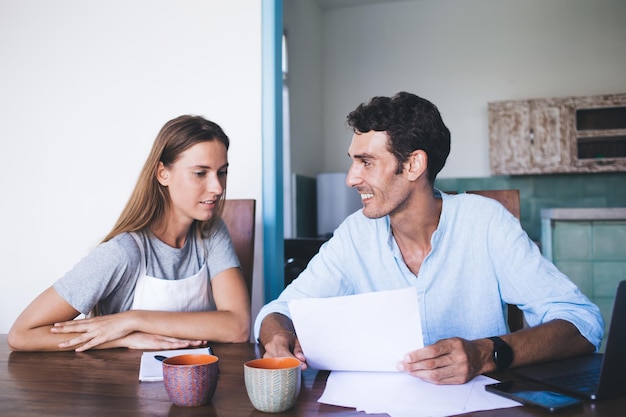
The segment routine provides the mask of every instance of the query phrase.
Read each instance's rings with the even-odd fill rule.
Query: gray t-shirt
[[[135,286],[141,272],[141,254],[136,241],[129,233],[123,233],[99,245],[61,278],[55,282],[54,287],[63,299],[83,314],[88,314],[98,302],[101,315],[130,310],[133,302]],[[220,219],[208,237],[202,239],[196,238],[196,230],[192,228],[184,246],[180,248],[174,248],[164,243],[151,233],[138,232],[139,239],[143,242],[146,259],[146,274],[152,277],[171,280],[183,279],[197,274],[206,260],[210,280],[220,272],[241,265],[234,251],[230,236],[224,222]]]

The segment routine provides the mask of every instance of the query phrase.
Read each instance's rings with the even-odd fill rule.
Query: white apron
[[[206,261],[197,274],[183,279],[175,280],[160,279],[146,275],[147,262],[143,242],[135,233],[129,233],[135,240],[140,250],[141,256],[141,270],[135,288],[133,303],[131,309],[136,310],[168,311],[185,312],[214,310],[216,309],[213,298]]]

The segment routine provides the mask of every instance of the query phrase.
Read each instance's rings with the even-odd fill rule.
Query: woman
[[[19,316],[9,332],[8,341],[12,350],[83,350],[122,347],[137,349],[172,349],[200,346],[208,341],[223,342],[243,342],[249,339],[250,317],[249,295],[227,229],[220,217],[227,176],[229,139],[218,125],[198,116],[181,116],[166,123],[159,133],[128,202],[113,229],[94,250],[63,277],[37,297]],[[73,320],[81,313],[91,317]]]

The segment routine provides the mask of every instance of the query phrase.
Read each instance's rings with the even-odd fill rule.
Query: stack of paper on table
[[[520,406],[517,402],[490,393],[484,390],[484,385],[498,381],[480,375],[464,385],[434,385],[404,373],[378,372],[355,372],[333,371],[328,378],[325,390],[318,402],[352,408],[369,413],[386,413],[393,417],[442,417],[482,410]]]
[[[396,364],[401,361],[406,353],[423,347],[417,288],[412,287],[399,290],[375,292],[342,297],[293,300],[289,302],[290,313],[301,345],[309,366],[314,369],[331,370],[324,393],[318,402],[354,408],[371,413],[387,413],[394,417],[445,416],[480,410],[517,406],[519,403],[485,392],[484,385],[495,381],[482,375],[463,385],[434,385],[397,371]]]

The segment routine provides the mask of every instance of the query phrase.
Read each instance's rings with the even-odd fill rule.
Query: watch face
[[[490,339],[494,342],[493,359],[498,370],[505,370],[510,366],[513,361],[513,352],[510,346],[500,338],[494,337]]]
[[[505,369],[509,367],[513,360],[513,354],[510,346],[506,345],[502,345],[495,349],[494,355],[498,369]]]

